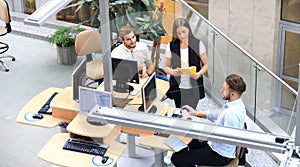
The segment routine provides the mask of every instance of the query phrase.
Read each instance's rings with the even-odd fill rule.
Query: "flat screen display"
[[[79,96],[80,112],[85,114],[89,113],[97,104],[100,107],[107,107],[111,108],[112,106],[112,93],[110,92],[97,90],[92,88],[84,87],[79,87]]]
[[[139,83],[138,64],[136,60],[131,60],[115,58],[112,58],[112,64],[113,80],[116,80],[116,86],[114,87],[114,91],[121,92],[128,92],[129,90],[128,82],[133,83],[139,84]]]
[[[153,102],[157,99],[157,93],[156,84],[156,80],[155,73],[153,73],[147,80],[145,84],[143,85],[142,90],[142,95],[144,110],[146,112],[148,112],[151,107],[153,106]]]

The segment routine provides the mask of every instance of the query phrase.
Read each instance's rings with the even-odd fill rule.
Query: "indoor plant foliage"
[[[75,44],[75,36],[80,32],[85,30],[84,28],[76,27],[62,27],[58,29],[57,29],[54,34],[52,34],[49,38],[49,40],[50,44],[54,44],[60,47],[67,47],[71,46]]]
[[[77,58],[77,56],[75,52],[75,41],[76,35],[80,32],[86,30],[83,28],[78,27],[80,26],[77,26],[73,27],[62,27],[58,29],[50,36],[48,40],[50,44],[56,45],[57,53],[57,62],[60,64],[66,64],[68,65],[73,64],[76,62]]]

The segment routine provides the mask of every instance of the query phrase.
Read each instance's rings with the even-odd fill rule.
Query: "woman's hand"
[[[175,76],[179,76],[183,74],[179,71],[174,69],[173,68],[172,73],[171,75]]]
[[[197,80],[202,76],[200,70],[198,73],[190,75],[190,77],[191,77],[196,80]]]

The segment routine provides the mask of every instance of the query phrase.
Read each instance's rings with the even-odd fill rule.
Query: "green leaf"
[[[136,27],[137,25],[137,24],[134,18],[135,18],[135,15],[130,13],[127,11],[126,10],[126,15],[128,20],[133,27]]]
[[[149,0],[140,0],[147,6],[151,5],[150,4]]]

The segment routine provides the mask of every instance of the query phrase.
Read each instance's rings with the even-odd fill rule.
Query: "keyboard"
[[[63,147],[63,149],[77,152],[84,153],[101,156],[103,157],[105,154],[109,146],[108,144],[97,143],[92,141],[88,141],[71,138],[69,138],[65,143]]]
[[[51,96],[47,101],[38,112],[38,113],[45,114],[50,114],[51,115],[52,114],[52,110],[50,108],[50,104],[53,99],[58,93],[59,92],[54,92]]]

